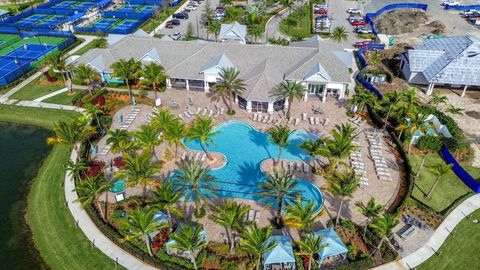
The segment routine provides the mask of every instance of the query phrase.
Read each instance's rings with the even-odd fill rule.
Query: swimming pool
[[[278,158],[279,146],[268,141],[269,135],[259,131],[246,123],[237,121],[230,121],[215,128],[221,132],[213,137],[214,145],[208,145],[209,151],[219,152],[225,155],[227,159],[226,165],[218,169],[212,169],[211,174],[217,178],[217,187],[219,190],[218,197],[229,198],[239,198],[257,201],[263,201],[262,197],[257,194],[259,190],[258,186],[266,179],[266,175],[260,170],[260,163],[266,159]],[[295,131],[290,137],[290,142],[288,147],[283,150],[282,155],[282,159],[295,160],[309,160],[310,158],[306,152],[299,148],[299,144],[309,138],[315,138],[315,135],[302,131]],[[309,182],[303,179],[296,179],[299,181],[298,190],[303,191],[302,201],[313,200],[317,210],[323,205],[323,198],[322,194],[318,188]],[[193,150],[202,150],[200,143],[195,140],[190,141],[184,140],[185,146]]]
[[[124,191],[125,189],[125,181],[120,179],[114,181],[111,188],[110,187],[110,191],[116,193],[120,193]]]

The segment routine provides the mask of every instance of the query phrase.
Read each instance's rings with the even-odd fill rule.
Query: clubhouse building
[[[218,74],[221,68],[232,67],[239,71],[239,76],[246,84],[246,90],[236,96],[235,100],[239,106],[250,112],[265,112],[272,113],[277,110],[282,110],[286,104],[285,100],[274,95],[272,90],[284,81],[297,81],[303,83],[308,90],[305,100],[311,95],[318,95],[324,103],[328,96],[343,100],[347,88],[354,88],[351,73],[354,64],[352,53],[344,51],[335,46],[325,43],[317,36],[305,41],[293,43],[289,46],[263,45],[206,42],[202,41],[170,41],[141,35],[131,34],[112,43],[105,49],[93,49],[74,61],[73,65],[85,64],[95,69],[101,76],[104,82],[119,82],[118,78],[111,78],[112,71],[111,65],[121,59],[128,59],[133,58],[145,64],[155,62],[162,65],[169,77],[166,81],[167,88],[189,91],[200,91],[209,92],[220,79]]]

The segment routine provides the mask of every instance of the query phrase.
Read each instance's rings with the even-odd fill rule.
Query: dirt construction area
[[[423,3],[428,4],[427,11],[423,14],[420,10],[406,9],[397,10],[389,16],[379,16],[377,20],[385,19],[376,26],[380,31],[378,32],[394,36],[395,41],[401,41],[413,45],[423,43],[425,38],[436,34],[440,34],[444,36],[450,36],[469,35],[480,39],[480,29],[469,23],[459,15],[459,11],[446,11],[441,4],[443,2],[439,0],[402,1],[400,0],[373,0],[365,6],[365,12],[375,12],[385,6],[390,4],[410,2],[415,3]],[[464,0],[465,4],[473,4],[468,1],[474,2],[476,1]],[[411,14],[416,14],[412,18]]]

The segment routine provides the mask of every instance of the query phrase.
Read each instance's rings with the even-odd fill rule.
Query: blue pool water
[[[244,122],[229,122],[221,125],[216,129],[221,132],[213,137],[214,145],[208,145],[208,151],[220,152],[225,155],[227,159],[226,165],[218,169],[211,170],[211,174],[216,177],[218,181],[216,185],[219,190],[219,197],[238,198],[253,200],[258,201],[262,201],[262,197],[258,196],[258,186],[266,179],[266,175],[260,170],[260,163],[266,159],[277,158],[279,153],[279,146],[269,142],[269,135],[259,131]],[[282,155],[282,159],[295,160],[309,160],[308,154],[297,146],[309,138],[314,138],[314,135],[303,131],[295,131],[290,137],[290,142],[288,147],[283,150]],[[301,179],[297,179],[300,183],[297,190],[303,191],[302,201],[313,200],[318,210],[323,204],[323,198],[322,194],[318,188],[306,180]],[[195,140],[190,141],[184,140],[185,146],[193,150],[202,150],[200,143]]]
[[[125,189],[125,181],[120,179],[115,181],[114,180],[112,187],[111,186],[110,191],[116,193],[120,193],[124,191]]]

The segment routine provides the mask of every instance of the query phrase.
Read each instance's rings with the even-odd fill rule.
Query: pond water
[[[1,264],[0,269],[47,269],[34,246],[30,231],[25,219],[27,191],[29,190],[29,185],[35,176],[40,164],[52,148],[46,144],[46,138],[52,135],[50,131],[36,127],[4,123],[0,122],[0,260]]]

